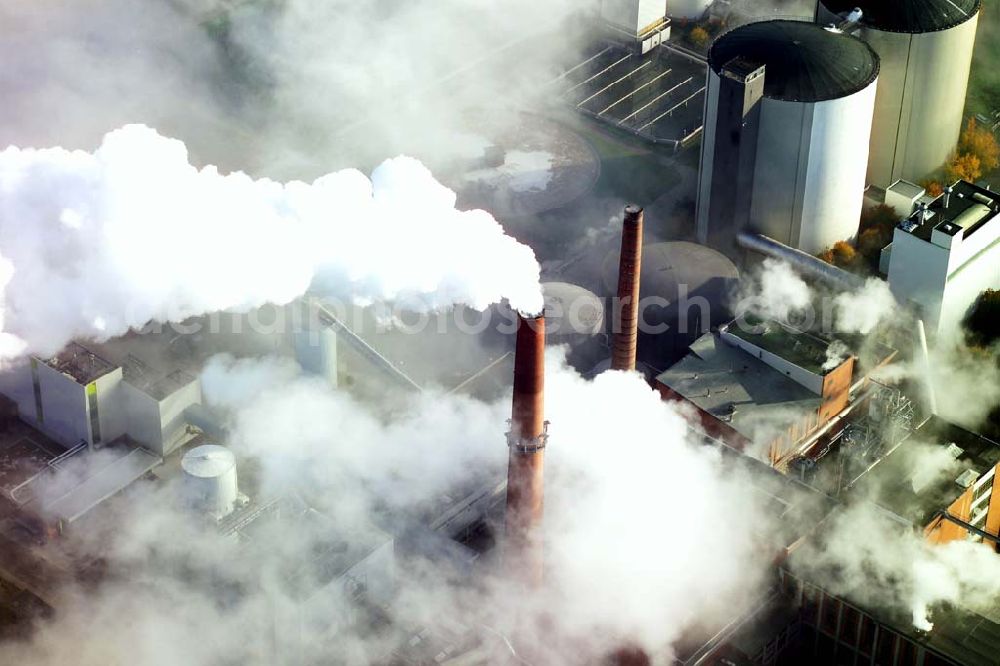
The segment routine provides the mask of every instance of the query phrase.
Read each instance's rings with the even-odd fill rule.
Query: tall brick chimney
[[[638,314],[643,228],[643,209],[635,205],[627,205],[624,210],[624,216],[619,269],[617,299],[615,303],[612,324],[615,328],[613,332],[611,370],[635,370],[638,327]]]
[[[544,315],[519,315],[516,342],[511,427],[507,434],[509,458],[505,521],[505,557],[508,568],[526,583],[536,585],[541,584],[543,573],[543,555],[540,532],[543,514],[544,477],[544,451],[547,439],[547,423],[544,419],[544,358],[545,328]]]

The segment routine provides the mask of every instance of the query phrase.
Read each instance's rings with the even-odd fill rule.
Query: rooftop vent
[[[968,469],[961,474],[956,480],[956,483],[963,488],[968,488],[975,482],[979,475],[974,469]]]

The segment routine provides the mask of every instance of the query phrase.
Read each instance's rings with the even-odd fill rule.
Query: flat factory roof
[[[945,509],[967,489],[958,479],[972,470],[976,479],[1000,461],[1000,444],[971,431],[933,416],[891,453],[876,464],[856,485],[857,492],[870,497],[878,504],[921,527],[929,523],[935,512]],[[918,463],[927,457],[921,454],[921,444],[939,447],[955,461],[954,465],[948,465],[947,473],[937,473],[924,469],[925,465]],[[942,464],[949,459],[942,455]]]
[[[762,349],[778,356],[817,375],[824,375],[834,368],[823,369],[828,359],[827,353],[831,343],[807,332],[790,329],[776,322],[759,320],[748,316],[745,320],[746,325],[727,325],[726,331]]]
[[[899,229],[930,243],[934,228],[952,236],[961,234],[962,238],[967,238],[993,220],[1000,211],[1000,195],[966,181],[958,181],[952,187],[953,191],[949,197],[943,194],[931,201],[925,213],[918,209],[909,217],[898,225]]]
[[[107,374],[118,367],[76,342],[71,342],[63,350],[53,357],[43,361],[50,367],[68,376],[81,385],[86,385]]]
[[[700,409],[713,415],[749,439],[754,440],[766,429],[773,429],[776,423],[797,421],[804,412],[818,410],[822,400],[807,389],[753,356],[727,343],[714,332],[703,335],[691,345],[688,355],[659,375],[657,380],[694,404]]]
[[[160,463],[162,459],[144,449],[124,446],[117,450],[121,455],[106,463],[89,470],[79,482],[66,490],[63,494],[44,502],[41,508],[42,513],[69,522],[75,521],[100,503],[116,494],[144,475]],[[114,450],[109,447],[101,450],[98,454],[82,454],[104,456]],[[60,482],[58,473],[53,474],[53,483],[56,487]]]

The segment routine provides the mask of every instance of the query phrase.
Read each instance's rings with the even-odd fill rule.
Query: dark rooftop
[[[980,10],[982,0],[821,0],[822,4],[830,11],[838,14],[852,11],[856,7],[863,11],[861,24],[883,31],[909,33],[923,33],[947,29],[965,22]]]
[[[963,238],[967,238],[984,226],[1000,212],[1000,196],[996,193],[968,182],[960,180],[952,185],[953,191],[949,198],[943,194],[932,201],[927,208],[927,214],[918,209],[908,218],[898,224],[899,228],[923,240],[930,242],[934,228],[951,236],[956,236],[961,232]],[[947,198],[948,206],[944,205]],[[926,219],[920,219],[926,215]]]
[[[790,329],[774,321],[762,321],[747,314],[744,318],[746,325],[727,325],[725,331],[753,345],[778,356],[814,374],[824,375],[839,366],[845,358],[834,367],[824,368],[830,358],[828,352],[832,343],[807,332]]]
[[[706,333],[691,345],[689,354],[659,375],[657,380],[701,409],[724,421],[732,428],[752,441],[762,432],[770,432],[779,424],[795,422],[805,412],[815,411],[821,404],[819,397],[762,361],[723,341],[717,333]]]
[[[876,503],[921,527],[927,525],[937,511],[945,509],[967,489],[958,482],[958,477],[973,469],[977,478],[1000,461],[1000,444],[971,431],[933,416],[918,428],[913,434],[863,476],[855,488],[862,494],[868,494]],[[953,464],[943,466],[937,474],[921,474],[919,461],[928,451],[923,447],[940,447],[942,461],[947,460],[946,455],[954,460]]]
[[[97,355],[76,342],[71,342],[67,347],[53,357],[44,362],[54,369],[68,376],[81,385],[85,385],[97,379],[114,370],[117,366]]]
[[[845,34],[835,33],[813,24],[800,21],[774,20],[747,24],[734,29],[719,37],[711,47],[708,57],[711,68],[721,76],[723,68],[736,58],[743,58],[766,66],[764,92],[767,98],[789,101],[812,102],[841,98],[862,90],[876,79],[879,71],[879,59],[873,50],[861,40]]]
[[[602,122],[654,141],[677,145],[689,139],[701,125],[705,86],[705,66],[696,60],[660,47],[640,56],[624,48],[606,46],[602,43],[584,55],[584,60],[565,72],[563,98],[578,110]]]

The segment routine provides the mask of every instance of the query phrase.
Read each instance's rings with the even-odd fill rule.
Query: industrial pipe
[[[547,440],[547,423],[544,419],[544,354],[545,328],[543,315],[526,316],[519,313],[516,342],[511,426],[507,436],[509,459],[505,519],[505,557],[510,570],[519,578],[530,585],[540,585],[543,573],[543,557],[540,532],[543,514],[544,479],[544,451]]]
[[[937,414],[937,406],[936,402],[935,389],[932,376],[932,366],[929,352],[924,323],[922,319],[918,318],[916,321],[918,340],[921,352],[922,374],[925,386],[927,407],[931,415]]]
[[[799,272],[821,280],[837,288],[845,290],[853,290],[862,287],[864,282],[861,278],[834,266],[798,249],[792,248],[766,236],[746,231],[741,231],[736,238],[740,247],[770,257],[787,262],[792,268]]]
[[[624,215],[619,267],[617,299],[614,305],[614,316],[612,322],[614,326],[611,365],[612,370],[635,370],[638,327],[638,315],[643,227],[643,209],[635,205],[627,205],[624,210]]]

